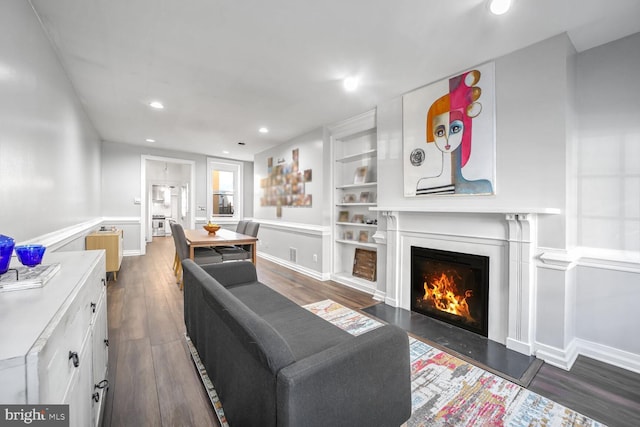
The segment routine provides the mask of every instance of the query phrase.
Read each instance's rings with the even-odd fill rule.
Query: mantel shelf
[[[539,214],[558,215],[562,213],[562,210],[558,208],[520,207],[454,207],[450,206],[436,207],[418,207],[379,206],[368,208],[372,211],[387,211],[419,213],[468,213],[491,214]]]

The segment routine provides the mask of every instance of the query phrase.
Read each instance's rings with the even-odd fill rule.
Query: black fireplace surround
[[[486,337],[488,336],[488,303],[489,281],[489,257],[483,256],[411,246],[411,310],[462,328]]]

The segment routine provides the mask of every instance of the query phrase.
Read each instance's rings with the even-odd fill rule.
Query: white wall
[[[24,1],[1,1],[0,6],[0,26],[2,33],[0,40],[0,207],[0,233],[13,237],[19,242],[92,220],[100,216],[100,141],[77,96],[28,2]]]

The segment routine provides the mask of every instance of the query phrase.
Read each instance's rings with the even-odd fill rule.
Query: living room
[[[640,338],[629,332],[640,320],[635,304],[640,294],[640,149],[637,99],[640,34],[620,24],[620,35],[600,44],[579,46],[566,32],[549,35],[487,58],[460,59],[454,69],[433,74],[405,90],[388,94],[374,104],[362,101],[362,107],[332,120],[306,124],[304,130],[248,157],[242,153],[233,159],[243,167],[242,216],[261,223],[258,256],[319,280],[334,279],[335,209],[333,145],[344,127],[373,117],[378,151],[375,218],[378,226],[369,238],[378,246],[377,280],[359,287],[389,305],[408,309],[409,253],[411,246],[434,246],[440,249],[469,248],[493,255],[492,271],[503,297],[490,300],[489,338],[523,354],[531,354],[561,369],[570,369],[577,356],[584,355],[636,373],[640,372]],[[183,150],[181,141],[164,148],[116,140],[95,127],[96,106],[89,111],[77,88],[84,84],[70,76],[51,36],[44,31],[38,3],[4,1],[0,20],[8,35],[2,38],[0,65],[0,172],[3,233],[20,242],[45,243],[52,251],[84,250],[84,236],[102,224],[124,229],[124,256],[145,255],[147,220],[144,214],[144,158],[193,163],[195,182],[193,189],[194,229],[208,221],[206,176],[209,159],[230,160],[211,146],[196,152]],[[495,75],[495,194],[488,196],[405,197],[403,190],[403,97],[416,89],[486,63],[493,64]],[[311,206],[263,206],[261,180],[268,176],[269,159],[290,161],[294,150],[298,153],[300,169],[313,171],[305,190],[312,195]],[[634,16],[637,6],[629,4],[627,14]]]

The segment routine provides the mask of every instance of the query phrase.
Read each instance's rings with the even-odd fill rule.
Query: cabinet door
[[[96,313],[92,336],[93,370],[93,380],[92,385],[93,389],[92,393],[97,396],[92,401],[92,409],[93,425],[96,426],[100,425],[102,412],[104,406],[105,394],[107,390],[107,384],[104,382],[107,378],[108,356],[108,346],[107,342],[108,336],[106,293],[103,297],[98,305]]]
[[[88,332],[81,351],[78,355],[78,365],[73,372],[68,393],[63,402],[69,405],[69,425],[72,427],[86,427],[91,425],[92,417],[91,408],[93,383],[92,378],[91,341],[91,336]]]

